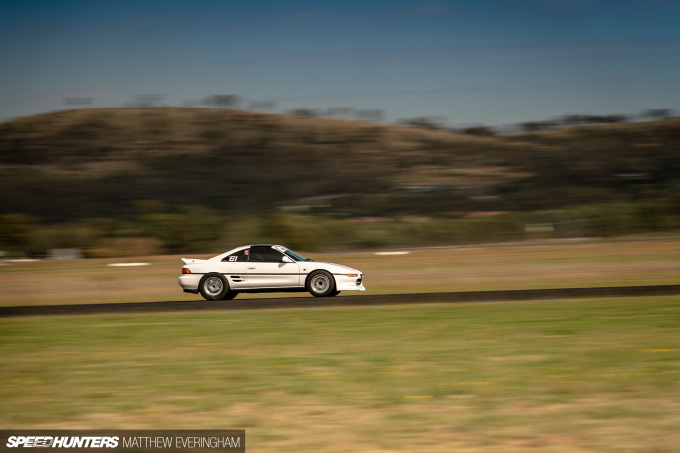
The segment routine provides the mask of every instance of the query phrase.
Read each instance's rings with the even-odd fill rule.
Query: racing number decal
[[[229,259],[230,262],[234,262],[237,261],[238,257],[236,256],[230,256]]]

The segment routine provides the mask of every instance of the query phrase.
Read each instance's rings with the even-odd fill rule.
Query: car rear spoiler
[[[182,258],[181,259],[184,264],[189,264],[196,263],[205,262],[208,260],[200,259]]]

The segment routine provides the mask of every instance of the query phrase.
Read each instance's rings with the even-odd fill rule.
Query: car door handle
[[[254,266],[250,267],[247,267],[248,270],[253,270],[257,268]]]

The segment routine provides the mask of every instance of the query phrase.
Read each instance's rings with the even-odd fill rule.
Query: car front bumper
[[[359,277],[350,277],[345,274],[336,274],[334,275],[336,282],[336,291],[366,291],[366,289],[363,285],[364,274],[359,274]]]

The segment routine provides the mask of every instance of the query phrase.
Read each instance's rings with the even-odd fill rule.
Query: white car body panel
[[[246,270],[247,281],[250,288],[287,288],[300,286],[300,269],[297,263],[247,263]]]
[[[255,251],[270,248],[282,254],[290,250],[284,247],[273,245],[254,245],[239,247],[208,259],[201,259],[181,258],[184,264],[183,273],[179,278],[179,284],[185,292],[198,293],[202,277],[209,273],[217,273],[222,274],[228,283],[230,292],[252,292],[275,291],[279,289],[283,291],[305,291],[307,287],[307,278],[313,271],[322,270],[331,274],[333,278],[336,292],[345,291],[365,291],[363,284],[363,274],[358,270],[338,264],[312,261],[295,261],[288,256],[284,257],[282,262],[256,262],[257,253],[248,255],[251,247],[255,247]]]

